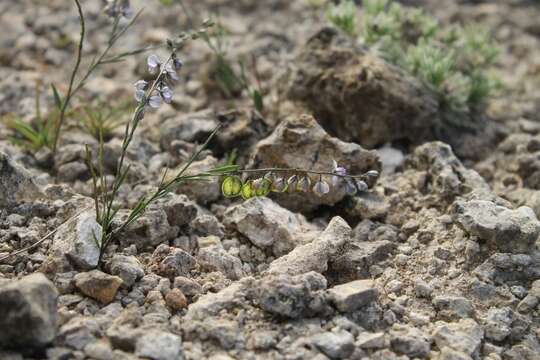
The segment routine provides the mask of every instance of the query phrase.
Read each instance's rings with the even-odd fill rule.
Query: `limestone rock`
[[[378,290],[376,289],[372,280],[358,280],[335,286],[327,291],[330,299],[340,311],[346,313],[353,312],[360,308],[369,304],[372,302],[377,300],[378,296]]]
[[[33,200],[41,195],[41,192],[39,188],[35,183],[31,174],[21,166],[13,161],[6,153],[0,151],[0,208],[10,207],[18,205],[22,202]]]
[[[317,334],[311,337],[310,340],[320,351],[332,359],[344,359],[349,357],[354,350],[354,338],[349,332],[342,330],[335,332],[325,332]]]
[[[458,296],[444,295],[440,295],[442,296],[437,296],[433,299],[433,303],[438,312],[441,317],[448,319],[452,319],[469,318],[474,315],[474,309],[473,305],[470,300],[463,297]]]
[[[137,280],[141,279],[144,275],[144,270],[141,263],[133,256],[115,255],[112,259],[109,265],[110,271],[111,274],[119,277],[123,280],[122,286],[127,288],[131,288]]]
[[[334,29],[326,27],[313,36],[302,49],[291,66],[287,77],[286,91],[288,98],[298,101],[307,106],[326,129],[342,139],[359,143],[369,148],[399,139],[407,139],[416,143],[433,137],[433,122],[437,120],[438,103],[431,93],[418,81],[405,75],[402,71],[363,49]],[[384,101],[373,101],[373,99],[384,99]]]
[[[329,268],[328,263],[334,258],[341,254],[346,245],[351,239],[351,234],[352,230],[346,222],[341,217],[334,217],[326,228],[321,234],[316,236],[310,243],[297,247],[289,253],[277,259],[271,263],[266,273],[286,273],[292,275],[297,275],[312,271],[323,273]]]
[[[212,177],[204,181],[189,181],[181,183],[176,188],[176,194],[185,194],[191,199],[201,204],[206,204],[220,198],[221,194],[221,185],[218,177]],[[184,175],[192,175],[200,173],[219,166],[217,159],[212,156],[207,156],[206,158],[193,162],[185,172]],[[166,180],[172,179],[186,164],[181,164],[175,169],[169,170]]]
[[[502,252],[521,253],[528,253],[533,249],[540,235],[540,222],[531,208],[527,207],[522,207],[512,210],[489,201],[477,200],[463,202],[457,202],[454,208],[455,218],[456,222],[460,225],[470,234],[487,241],[498,250]]]
[[[60,227],[54,238],[51,250],[53,261],[57,262],[68,268],[72,265],[76,268],[82,270],[89,270],[95,268],[98,264],[100,250],[98,244],[101,239],[102,229],[95,217],[95,212],[88,211],[81,214],[75,219]]]
[[[165,243],[174,238],[178,232],[178,228],[169,224],[168,219],[168,215],[163,207],[156,205],[150,205],[141,216],[117,235],[122,247],[127,247],[134,244],[140,250],[144,250],[153,249],[160,244]],[[129,211],[121,210],[113,221],[113,227],[120,226],[129,215]]]
[[[437,346],[441,349],[448,347],[454,350],[462,352],[476,358],[479,355],[482,342],[484,336],[484,332],[480,326],[472,319],[463,319],[458,322],[452,323],[443,323],[438,325],[433,333],[433,337]]]
[[[135,350],[135,355],[144,358],[149,358],[155,360],[183,360],[184,358],[182,342],[179,336],[167,332],[157,331],[150,331],[145,333],[137,340]]]
[[[312,316],[325,310],[325,304],[323,291],[326,287],[326,279],[320,274],[314,272],[310,272],[305,274],[295,276],[285,275],[270,275],[263,278],[254,286],[254,302],[262,309],[272,314],[288,318],[299,318]]]
[[[43,274],[36,273],[13,282],[0,286],[0,348],[11,348],[23,351],[34,349],[41,349],[54,340],[57,327],[57,300],[58,294],[56,288]]]
[[[346,168],[350,174],[362,174],[370,170],[380,170],[381,166],[378,156],[376,152],[366,150],[357,144],[345,142],[331,136],[317,123],[313,117],[305,115],[286,119],[277,126],[272,134],[258,143],[248,167],[257,168],[279,167],[288,168],[296,168],[323,171],[332,171],[333,161]],[[321,196],[311,193],[297,193],[277,194],[273,195],[280,204],[294,211],[310,211],[321,205],[334,205],[346,196],[344,184],[337,184],[328,194]],[[332,180],[331,176],[323,176],[323,180],[331,184]],[[285,176],[291,176],[292,174],[279,174]]]
[[[430,338],[421,331],[413,327],[405,325],[395,325],[389,332],[391,348],[398,353],[406,355],[412,358],[424,358],[429,354],[430,348]]]
[[[199,264],[205,269],[209,271],[221,271],[228,279],[237,280],[245,276],[241,260],[237,257],[232,255],[220,246],[216,245],[200,249],[198,256]]]
[[[250,242],[261,248],[268,248],[277,256],[284,255],[293,249],[298,245],[304,243],[306,238],[309,238],[309,233],[317,230],[317,228],[309,223],[304,216],[292,212],[280,206],[268,198],[253,198],[240,204],[230,207],[226,212],[224,216],[225,225],[234,228],[243,235],[247,237]]]

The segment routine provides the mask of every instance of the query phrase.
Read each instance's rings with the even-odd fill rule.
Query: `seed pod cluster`
[[[319,196],[323,196],[327,194],[331,191],[331,187],[329,183],[323,179],[323,175],[319,175],[317,180],[313,181],[308,174],[296,174],[287,178],[279,177],[272,173],[269,173],[260,178],[242,180],[241,176],[233,175],[226,176],[223,180],[222,185],[222,192],[225,197],[230,198],[241,197],[246,200],[255,197],[262,197],[266,196],[272,192],[281,193],[304,192],[311,192]],[[344,187],[345,191],[350,195],[367,191],[369,187],[368,183],[373,183],[367,179],[357,179],[350,177],[337,177],[332,182],[332,187]],[[378,177],[378,172],[371,171],[363,175],[366,177]]]

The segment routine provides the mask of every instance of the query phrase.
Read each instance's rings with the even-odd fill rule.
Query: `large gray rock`
[[[111,274],[120,277],[123,281],[122,286],[127,288],[131,288],[137,280],[141,279],[144,275],[144,269],[141,263],[133,256],[115,255],[110,262],[109,267]]]
[[[160,127],[160,142],[163,149],[171,150],[179,140],[186,141],[192,143],[194,142],[203,143],[217,126],[221,123],[222,127],[215,136],[213,142],[218,149],[218,153],[227,153],[237,148],[240,162],[243,164],[245,156],[249,154],[249,149],[261,138],[267,135],[268,131],[268,125],[258,112],[251,109],[234,109],[216,113],[213,109],[188,114],[184,116],[177,116],[177,114],[164,122]]]
[[[391,256],[396,247],[396,243],[386,240],[380,240],[378,241],[354,241],[348,242],[344,250],[332,258],[329,267],[328,276],[336,282],[352,281],[356,279],[363,279],[371,277],[370,268],[374,265],[380,264]]]
[[[487,241],[498,250],[502,252],[519,253],[528,253],[533,249],[540,235],[540,222],[531,208],[527,207],[520,207],[514,210],[498,205],[490,201],[475,200],[464,202],[456,202],[454,209],[455,221],[460,225],[470,234]]]
[[[172,247],[162,244],[153,253],[152,257],[155,264],[152,268],[155,272],[162,276],[173,278],[177,276],[189,276],[190,271],[194,269],[197,263],[194,257],[182,249]]]
[[[348,283],[335,286],[327,291],[329,298],[340,311],[346,313],[353,312],[364,306],[368,305],[372,302],[377,300],[378,296],[378,291],[375,287],[373,280],[357,280]]]
[[[248,301],[248,297],[249,289],[255,288],[254,279],[252,278],[245,278],[241,280],[233,283],[231,285],[216,293],[209,293],[200,297],[197,302],[190,304],[186,315],[186,319],[198,321],[203,321],[210,317],[216,316],[221,312],[243,307]]]
[[[159,331],[151,331],[143,334],[136,342],[135,354],[140,357],[156,360],[180,360],[184,359],[182,341],[180,337],[170,333]]]
[[[309,223],[304,216],[292,212],[284,208],[277,204],[269,198],[254,198],[228,208],[224,216],[225,225],[235,229],[243,235],[247,237],[250,242],[261,248],[270,250],[277,256],[284,255],[293,249],[298,245],[306,242],[314,231],[318,230],[315,226]]]
[[[202,181],[186,181],[180,184],[176,188],[176,193],[186,195],[191,199],[196,201],[201,204],[206,204],[215,201],[221,197],[221,187],[219,177],[211,177]],[[194,175],[219,166],[218,160],[212,156],[208,156],[201,160],[194,161],[184,173],[184,175]],[[171,180],[184,168],[185,164],[181,164],[176,168],[169,171],[166,180]]]
[[[529,254],[519,254],[497,253],[492,255],[476,268],[473,272],[480,280],[498,285],[506,284],[513,285],[527,285],[535,280],[540,279],[540,253],[536,252]]]
[[[312,271],[320,273],[325,273],[328,269],[328,265],[331,260],[341,254],[346,246],[347,242],[351,241],[351,234],[352,230],[346,222],[341,217],[334,217],[324,231],[320,234],[314,237],[310,243],[297,247],[289,253],[273,261],[268,268],[267,273],[285,273],[291,275],[298,275]]]
[[[347,169],[350,174],[362,174],[370,170],[380,170],[381,165],[376,151],[367,151],[358,144],[345,142],[331,136],[310,116],[303,115],[296,117],[291,117],[283,121],[277,126],[272,134],[258,143],[248,167],[257,168],[267,168],[271,167],[292,168],[331,172],[333,168],[333,160]],[[284,194],[273,194],[280,204],[294,211],[310,211],[321,205],[334,205],[346,196],[345,188],[341,183],[336,186],[331,186],[331,191],[327,194],[320,196],[310,192],[306,193],[299,193],[295,192]],[[332,176],[323,176],[323,180],[331,184]],[[319,179],[312,177],[312,184]],[[291,176],[293,173],[280,175]],[[374,183],[370,182],[370,187]]]
[[[0,208],[16,206],[20,204],[21,202],[30,201],[41,195],[41,192],[37,185],[34,183],[32,175],[28,171],[18,164],[13,161],[8,155],[3,152],[0,152]]]
[[[76,269],[87,270],[97,267],[100,253],[99,241],[101,241],[102,229],[95,217],[95,213],[91,211],[87,211],[82,213],[74,220],[60,227],[54,238],[51,250],[51,254],[53,261],[59,264],[64,268],[69,268],[72,264]]]
[[[484,328],[486,338],[490,339],[497,342],[503,341],[505,338],[511,334],[512,328],[513,314],[511,309],[507,307],[503,308],[490,308],[486,315]]]
[[[323,353],[332,359],[344,359],[349,357],[354,352],[354,338],[349,332],[342,330],[335,332],[323,332],[315,335],[310,338],[311,343]]]
[[[309,108],[326,129],[342,139],[359,143],[369,148],[399,139],[407,139],[416,143],[434,137],[433,126],[437,119],[438,104],[434,96],[419,82],[381,59],[369,53],[333,28],[323,28],[308,41],[291,65],[287,78],[286,91],[287,98],[298,101]]]
[[[450,202],[454,200],[456,196],[465,195],[475,196],[486,199],[496,198],[486,181],[475,171],[467,168],[462,163],[456,156],[449,145],[437,141],[418,146],[415,150],[407,165],[419,171],[427,171],[429,175],[430,185],[430,190],[438,195],[443,200]]]
[[[432,302],[438,312],[439,316],[446,319],[452,320],[464,318],[470,318],[474,316],[475,309],[471,301],[465,298],[460,296],[444,295],[440,295],[435,297]]]
[[[0,287],[0,348],[13,348],[22,351],[43,348],[55,338],[57,327],[57,300],[58,294],[56,288],[43,274],[35,273],[19,280]]]
[[[483,330],[473,319],[463,319],[458,322],[452,323],[442,323],[437,326],[433,334],[433,337],[439,349],[443,349],[444,347],[448,347],[454,350],[462,352],[476,358],[479,354],[484,334]]]
[[[166,243],[177,235],[178,227],[169,225],[167,212],[159,205],[152,205],[147,208],[142,216],[141,216],[117,235],[122,247],[127,247],[134,244],[139,250],[144,250],[153,249],[160,244]],[[121,210],[113,221],[113,226],[118,227],[124,222],[129,215],[129,211],[125,210]]]
[[[241,260],[237,257],[227,252],[224,248],[219,245],[214,245],[200,249],[197,259],[202,268],[208,271],[218,271],[224,274],[228,279],[237,280],[246,275],[243,269]]]
[[[324,291],[327,285],[326,280],[322,275],[314,272],[310,272],[305,274],[295,276],[285,275],[271,275],[263,278],[254,285],[253,298],[254,303],[262,309],[272,314],[288,318],[294,318],[309,317],[326,310],[326,302],[324,296]]]
[[[390,343],[392,350],[400,354],[406,355],[412,358],[425,358],[429,354],[431,341],[430,337],[418,329],[407,325],[395,325],[389,332]]]

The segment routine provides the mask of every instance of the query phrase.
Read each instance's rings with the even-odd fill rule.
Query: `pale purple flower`
[[[107,0],[107,4],[104,9],[105,13],[109,16],[113,18],[121,17],[130,18],[133,16],[133,11],[130,6],[130,0]]]
[[[337,174],[339,176],[333,176],[332,179],[332,184],[335,186],[337,186],[340,179],[340,177],[345,176],[347,175],[347,171],[346,168],[339,166],[337,162],[334,159],[333,161],[333,173]]]
[[[159,108],[163,101],[161,96],[158,94],[150,97],[148,103],[152,108]]]
[[[161,61],[157,55],[153,54],[150,54],[147,59],[148,71],[152,74],[154,74],[158,72],[161,65]]]
[[[173,94],[172,90],[167,86],[161,86],[158,91],[161,97],[165,103],[170,104],[172,100]]]
[[[139,80],[134,84],[135,90],[135,97],[136,101],[140,102],[143,98],[145,94],[145,90],[147,89],[148,84],[149,83],[143,80]]]
[[[173,66],[171,62],[170,62],[165,65],[165,72],[166,72],[168,77],[171,79],[175,81],[179,81],[179,77],[177,73],[175,68],[173,68]]]
[[[177,71],[181,70],[181,69],[183,66],[183,62],[176,57],[176,55],[173,55],[172,61],[173,63],[174,69]]]
[[[119,8],[120,15],[128,19],[132,17],[133,15],[133,10],[131,9],[129,0],[121,0],[120,3],[120,10]]]
[[[330,189],[329,185],[324,181],[322,179],[318,179],[320,180],[316,182],[313,188],[313,192],[317,195],[320,196],[326,195],[325,194],[329,193]]]
[[[356,182],[356,186],[358,189],[358,191],[362,193],[363,192],[367,191],[369,187],[368,186],[364,181],[359,180]]]
[[[352,195],[351,196],[356,194],[358,189],[357,188],[355,184],[351,179],[347,178],[345,182],[345,190],[348,195]]]
[[[135,99],[138,103],[139,102],[143,99],[145,95],[145,91],[143,90],[136,90],[135,93]]]

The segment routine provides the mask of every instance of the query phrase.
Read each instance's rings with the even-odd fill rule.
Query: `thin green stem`
[[[53,141],[53,152],[56,152],[59,137],[61,128],[63,123],[65,119],[65,114],[68,107],[71,99],[73,95],[73,88],[75,80],[76,75],[78,71],[82,58],[83,45],[84,41],[85,33],[85,20],[83,11],[79,0],[74,0],[79,14],[80,26],[80,38],[78,46],[76,62],[75,66],[71,74],[68,91],[65,99],[62,105],[58,122],[56,126],[55,132],[55,136]]]
[[[278,172],[297,173],[301,173],[319,175],[329,175],[338,177],[342,178],[361,179],[367,177],[369,172],[363,174],[357,175],[343,175],[337,174],[333,172],[327,171],[319,171],[297,168],[285,168],[273,167],[271,168],[247,169],[232,170],[228,173],[249,173],[272,172]],[[222,174],[217,176],[222,176]]]
[[[76,75],[80,66],[82,55],[83,43],[85,32],[85,25],[84,16],[79,0],[74,0],[78,6],[81,28],[81,38],[79,44],[76,65],[71,76],[69,88],[62,106],[59,120],[56,127],[53,150],[56,151],[57,146],[62,125],[65,119],[65,114],[69,105],[70,101],[77,92],[81,90],[87,80],[96,69],[99,66],[110,62],[106,57],[116,42],[137,20],[144,9],[139,10],[130,22],[119,31],[117,31],[120,18],[120,16],[116,17],[114,21],[110,37],[107,46],[97,59],[92,61],[83,77],[79,81],[76,86],[74,84]],[[124,56],[133,55],[130,53],[124,54]],[[118,56],[114,58],[118,61]],[[135,52],[133,53],[138,53],[143,51]]]

